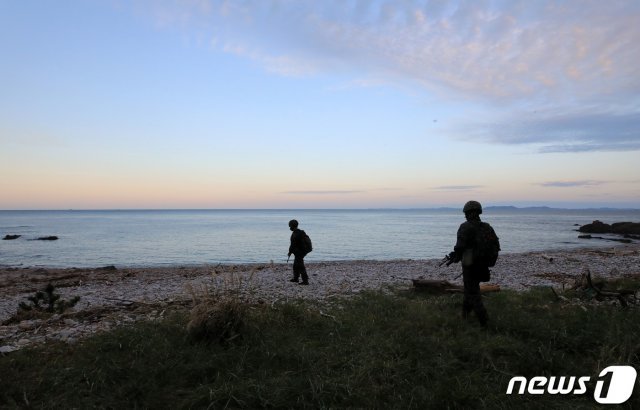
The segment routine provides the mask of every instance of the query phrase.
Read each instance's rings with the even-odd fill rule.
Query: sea
[[[112,265],[123,267],[185,266],[189,265],[286,262],[290,236],[288,221],[294,218],[312,239],[314,250],[306,257],[308,261],[423,259],[440,258],[451,251],[455,243],[457,227],[464,221],[463,212],[455,209],[374,209],[370,210],[98,210],[0,211],[0,238],[10,235],[21,235],[16,240],[0,240],[0,267],[98,267]],[[609,240],[578,238],[577,227],[598,220],[607,223],[628,221],[640,223],[640,210],[593,209],[589,210],[497,207],[486,209],[481,218],[492,225],[500,238],[503,253],[568,249],[582,247],[625,246]],[[57,235],[58,240],[46,241],[37,238]]]

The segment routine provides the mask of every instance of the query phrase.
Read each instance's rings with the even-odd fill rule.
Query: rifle
[[[449,266],[454,263],[453,259],[450,255],[446,255],[441,261],[438,266],[440,267],[446,263],[446,266]]]
[[[445,266],[449,266],[454,263],[454,261],[452,257],[450,255],[452,254],[448,254],[442,259],[438,266],[440,267],[445,264],[447,265]],[[460,278],[458,277],[462,276],[462,273],[459,274],[459,275],[454,278],[454,280]]]

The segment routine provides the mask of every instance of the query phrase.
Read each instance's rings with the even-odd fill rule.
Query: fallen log
[[[482,284],[480,286],[480,293],[482,294],[495,292],[499,292],[500,290],[500,285]],[[464,287],[462,286],[456,286],[456,287],[444,290],[448,293],[463,293],[464,291]]]
[[[496,284],[481,284],[480,287],[480,292],[483,293],[499,292],[501,290],[500,285]]]
[[[415,288],[422,290],[436,290],[443,291],[448,288],[452,288],[456,286],[445,280],[439,280],[417,279],[413,279],[412,281]]]
[[[453,284],[445,280],[412,279],[413,285],[416,291],[423,291],[437,293],[462,293],[464,290],[464,286]],[[495,292],[500,291],[500,286],[495,284],[480,284],[480,292],[483,293]]]

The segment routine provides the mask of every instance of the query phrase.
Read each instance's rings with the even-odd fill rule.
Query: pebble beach
[[[234,291],[251,303],[270,304],[301,299],[317,301],[320,306],[337,298],[348,297],[366,290],[412,289],[412,278],[446,280],[454,284],[462,284],[459,265],[438,267],[440,259],[422,260],[363,260],[307,263],[310,286],[300,286],[291,282],[291,264],[257,264],[180,266],[157,268],[134,268],[107,266],[90,269],[69,268],[65,269],[31,268],[0,268],[0,353],[8,353],[24,347],[53,340],[75,343],[86,336],[141,320],[160,320],[174,309],[188,309],[197,298]],[[501,289],[521,291],[540,286],[549,286],[558,289],[571,285],[588,269],[594,277],[608,278],[627,277],[640,277],[640,245],[636,243],[607,248],[502,254],[492,271],[490,283],[499,285]],[[57,293],[65,300],[79,295],[80,300],[71,310],[45,318],[22,320],[15,317],[19,303],[27,301],[27,297],[44,288],[49,283],[54,285]]]

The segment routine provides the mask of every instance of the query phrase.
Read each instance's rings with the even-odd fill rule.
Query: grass
[[[407,292],[393,294],[367,293],[325,308],[305,301],[278,305],[257,305],[244,310],[242,336],[225,343],[195,341],[185,329],[190,315],[180,312],[160,322],[145,322],[89,338],[73,346],[60,343],[15,352],[0,359],[0,407],[9,408],[339,408],[349,407],[418,409],[439,408],[596,408],[593,392],[599,371],[610,365],[630,365],[640,370],[640,308],[623,309],[614,306],[582,307],[558,302],[549,289],[536,289],[526,293],[502,292],[484,298],[491,319],[487,330],[480,327],[475,319],[466,322],[460,318],[461,295],[438,296]],[[505,395],[509,380],[514,376],[591,376],[585,395]],[[640,388],[624,406],[640,407]]]

